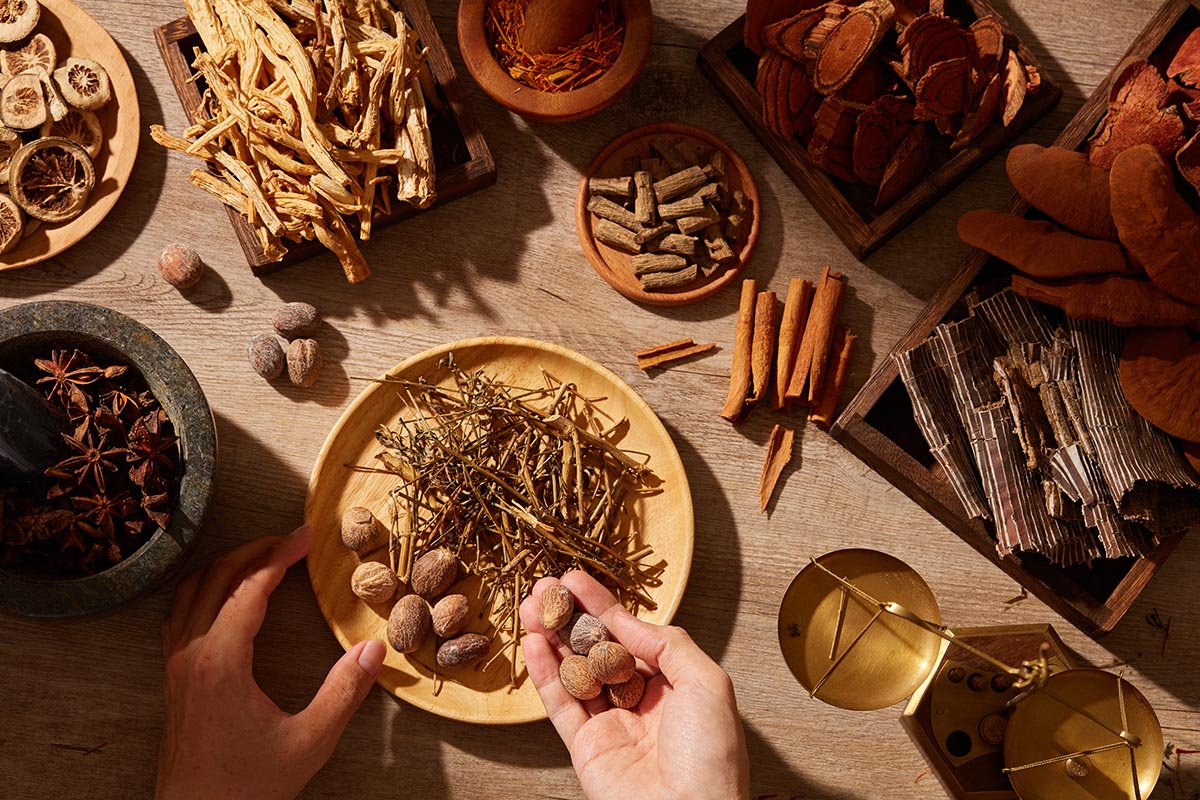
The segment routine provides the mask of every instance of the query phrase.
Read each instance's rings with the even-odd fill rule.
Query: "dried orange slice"
[[[75,57],[70,57],[54,71],[53,78],[67,103],[76,108],[83,110],[95,110],[107,104],[111,98],[111,87],[108,75],[100,64],[90,59]]]
[[[23,210],[32,217],[51,223],[65,222],[77,217],[85,208],[96,180],[94,163],[84,148],[78,144],[62,137],[48,137],[26,144],[13,156],[9,177],[9,186],[12,197]]]
[[[24,229],[24,217],[18,205],[7,194],[0,194],[0,254],[6,253],[13,248],[18,241],[22,238]]]
[[[23,141],[18,133],[6,127],[0,126],[0,185],[6,184],[8,180],[9,168],[13,155],[22,147]]]
[[[98,156],[103,146],[104,132],[97,116],[92,112],[75,109],[70,109],[65,117],[59,121],[49,120],[40,128],[40,137],[61,137],[81,145],[94,160]],[[4,169],[6,165],[0,162],[0,170]]]
[[[53,43],[47,35],[39,33],[34,35],[23,47],[11,49],[0,50],[0,66],[5,74],[16,75],[28,69],[39,67],[49,72],[54,70],[57,60],[57,54]]]
[[[32,33],[40,19],[40,4],[35,0],[0,0],[0,43],[10,43],[19,41]]]

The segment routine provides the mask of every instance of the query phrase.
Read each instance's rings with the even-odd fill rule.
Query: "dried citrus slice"
[[[70,57],[52,74],[63,96],[70,105],[81,110],[95,110],[107,104],[111,98],[111,87],[107,72],[96,62],[86,58]]]
[[[71,108],[62,120],[58,121],[49,120],[40,127],[40,137],[61,137],[81,145],[94,160],[98,156],[102,148],[104,137],[103,127],[95,113]],[[0,162],[0,171],[6,170],[7,162]],[[2,150],[3,141],[0,141],[0,150]]]
[[[24,217],[18,205],[6,194],[0,194],[0,254],[8,252],[22,238],[24,226],[23,221]]]
[[[0,93],[0,116],[6,126],[18,130],[27,130],[39,127],[48,119],[48,110],[43,91],[43,85],[37,76],[31,72],[15,76],[5,84]]]
[[[23,146],[13,157],[10,169],[9,186],[12,197],[23,210],[32,217],[51,223],[66,222],[78,216],[86,206],[96,180],[94,163],[86,151],[78,144],[62,137],[49,137],[36,140]]]
[[[53,43],[47,35],[39,33],[34,35],[23,47],[11,49],[0,50],[0,66],[7,75],[16,75],[30,68],[39,67],[48,71],[52,71],[57,63],[57,54]]]
[[[0,0],[0,43],[7,43],[16,42],[24,38],[33,32],[40,18],[40,6],[37,0]]]
[[[0,126],[0,185],[7,184],[11,159],[16,152],[23,145],[23,141],[18,133],[6,127]]]

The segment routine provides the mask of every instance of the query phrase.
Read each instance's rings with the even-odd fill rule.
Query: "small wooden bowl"
[[[625,28],[625,36],[621,52],[612,67],[598,79],[574,91],[559,93],[540,92],[514,79],[500,66],[488,41],[484,25],[489,0],[461,0],[457,18],[457,26],[460,49],[468,70],[479,85],[493,100],[508,109],[527,118],[542,122],[566,122],[591,116],[609,106],[629,88],[640,73],[647,59],[652,39],[652,12],[649,0],[618,0]]]
[[[69,0],[41,0],[42,12],[36,31],[46,35],[53,41],[60,62],[69,56],[81,56],[98,62],[109,75],[113,99],[97,113],[104,132],[103,148],[95,160],[96,183],[86,207],[81,215],[70,221],[58,224],[42,224],[0,257],[0,271],[32,265],[52,257],[76,244],[100,224],[118,200],[130,177],[137,154],[141,130],[140,113],[135,85],[127,63],[119,47],[99,23]],[[34,220],[26,218],[27,227]]]
[[[710,133],[694,126],[680,123],[656,123],[626,132],[605,147],[586,169],[580,183],[576,208],[576,229],[584,252],[596,272],[615,289],[630,299],[650,305],[679,306],[694,303],[712,296],[737,279],[752,255],[758,241],[761,217],[759,195],[753,176],[744,161],[727,143]],[[616,177],[622,175],[624,160],[629,157],[649,157],[650,139],[660,135],[666,135],[722,152],[726,160],[726,178],[730,190],[741,190],[745,195],[749,211],[748,224],[744,222],[741,237],[730,244],[737,254],[737,260],[728,266],[687,286],[655,292],[645,291],[632,271],[629,254],[597,241],[592,232],[594,217],[587,209],[590,198],[589,179],[593,177]]]

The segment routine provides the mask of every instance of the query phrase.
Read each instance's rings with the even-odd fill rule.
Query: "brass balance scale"
[[[1163,735],[1157,716],[1143,696],[1127,680],[1102,670],[1076,668],[1050,625],[997,626],[953,630],[942,624],[936,599],[925,581],[906,563],[878,551],[848,548],[812,559],[787,588],[779,613],[779,639],[785,661],[810,696],[846,710],[877,710],[909,697],[901,722],[948,793],[959,800],[1142,800],[1155,788],[1161,768]]]

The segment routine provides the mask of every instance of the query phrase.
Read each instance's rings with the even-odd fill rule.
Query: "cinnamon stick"
[[[695,344],[691,337],[678,341],[641,351],[636,354],[639,368],[646,371],[677,361],[712,351],[716,347],[715,343]]]
[[[814,294],[812,305],[785,397],[788,401],[797,401],[803,404],[812,404],[819,398],[824,380],[836,322],[844,297],[846,285],[844,277],[841,273],[833,273],[827,265],[823,272],[821,280]]]
[[[843,326],[839,326],[836,330],[833,341],[831,356],[832,365],[822,390],[819,400],[810,413],[809,420],[823,429],[828,428],[836,417],[837,404],[847,379],[853,348],[858,336],[851,333]]]
[[[797,357],[801,338],[805,328],[812,301],[814,288],[812,282],[794,277],[790,282],[781,321],[775,376],[775,381],[771,407],[777,410],[784,408],[786,396]]]
[[[755,307],[757,299],[757,282],[753,279],[745,279],[743,283],[737,320],[729,390],[725,404],[720,414],[725,419],[731,422],[738,420],[742,414],[751,389],[752,369],[751,365]]]
[[[790,461],[793,453],[794,443],[794,430],[777,424],[773,428],[768,444],[766,458],[760,477],[759,492],[760,512],[765,514],[776,485],[784,469]]]
[[[757,294],[754,318],[751,361],[752,373],[752,389],[748,405],[757,404],[766,396],[769,388],[777,338],[776,293],[771,291],[764,291]]]

